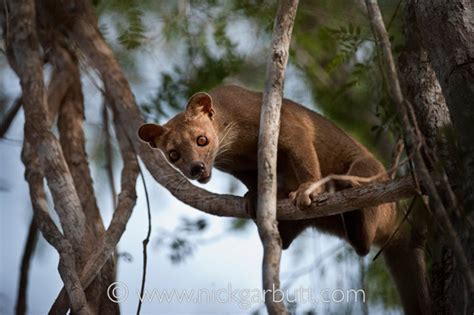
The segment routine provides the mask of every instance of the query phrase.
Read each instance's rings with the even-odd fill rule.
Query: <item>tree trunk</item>
[[[413,6],[419,27],[420,37],[427,52],[444,94],[458,142],[461,165],[461,174],[463,174],[462,189],[463,203],[466,210],[472,214],[474,203],[474,138],[469,131],[473,129],[474,121],[474,5],[472,0],[436,0],[432,1],[414,1]]]
[[[454,198],[450,195],[451,189],[449,182],[443,183],[444,179],[444,169],[433,169],[433,163],[427,163],[426,159],[429,154],[428,149],[423,143],[420,135],[417,129],[417,121],[413,119],[410,107],[410,102],[405,99],[400,87],[397,73],[391,52],[390,44],[376,0],[366,0],[367,5],[372,24],[375,31],[377,41],[381,47],[385,60],[385,72],[387,76],[390,94],[399,112],[402,124],[404,137],[407,144],[408,153],[413,157],[415,168],[415,173],[422,182],[421,186],[425,189],[429,198],[429,204],[432,211],[434,221],[443,232],[442,236],[456,260],[456,267],[464,274],[465,286],[458,286],[450,293],[460,295],[464,292],[469,292],[469,294],[474,294],[474,278],[470,257],[472,248],[466,248],[465,239],[472,236],[462,233],[465,231],[459,228],[458,224],[459,220],[453,220],[453,214],[457,213]],[[420,140],[424,150],[423,152],[419,149]],[[411,116],[409,120],[407,116]],[[424,152],[424,156],[420,153]]]
[[[459,213],[451,210],[448,214],[451,221],[458,234],[467,260],[472,269],[474,261],[474,231],[472,225],[474,182],[472,177],[474,169],[474,140],[468,131],[474,122],[474,44],[473,9],[471,1],[436,1],[428,3],[421,1],[411,1],[407,4],[404,24],[407,45],[401,57],[400,67],[405,79],[407,94],[415,108],[420,126],[429,147],[433,148],[443,165],[453,189],[464,207],[464,212]],[[434,225],[430,245],[432,256],[432,264],[430,278],[434,314],[472,314],[474,310],[474,303],[466,286],[464,273],[438,225]],[[451,124],[451,118],[459,149],[458,153],[449,145]]]

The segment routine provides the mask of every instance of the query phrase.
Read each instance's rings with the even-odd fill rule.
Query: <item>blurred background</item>
[[[276,5],[274,1],[195,0],[162,1],[94,0],[101,30],[123,68],[147,121],[162,123],[184,108],[188,96],[200,91],[206,91],[219,84],[235,84],[262,91]],[[369,26],[363,1],[320,0],[316,1],[300,1],[293,36],[284,90],[285,96],[323,114],[365,144],[389,167],[398,130],[383,83],[372,33]],[[153,230],[149,248],[147,290],[216,289],[257,289],[261,287],[261,270],[262,248],[254,223],[246,220],[212,217],[189,207],[175,199],[145,171],[145,179],[150,196]],[[401,313],[398,296],[381,259],[372,261],[376,251],[360,259],[349,246],[337,239],[308,229],[283,255],[281,272],[282,286],[290,292],[301,287],[310,289],[317,293],[326,289],[363,289],[366,293],[366,303],[351,301],[324,303],[291,303],[289,309],[298,314],[395,314]],[[20,158],[23,134],[23,114],[20,110],[8,132],[0,141],[0,314],[14,313],[21,257],[32,215],[27,184],[24,180],[24,168]],[[87,146],[99,205],[105,223],[110,222],[113,209],[113,186],[119,185],[121,164],[116,143],[108,150],[106,127],[102,114],[103,102],[96,74],[84,64],[82,81],[85,98]],[[130,294],[120,307],[124,314],[134,313],[138,302],[136,291],[140,289],[142,266],[142,241],[146,235],[147,223],[146,206],[143,185],[138,181],[138,201],[118,248],[118,280],[127,285]],[[46,314],[62,285],[57,269],[58,254],[39,236],[31,266],[28,296],[28,311],[32,314]],[[244,306],[234,301],[228,303],[163,301],[144,301],[142,313],[187,314],[229,313],[234,314],[265,314],[264,305],[257,303]],[[2,118],[20,94],[19,82],[2,52],[0,56],[0,114]],[[401,0],[379,1],[396,53],[403,42],[400,31]],[[246,191],[242,184],[228,175],[216,171],[212,181],[203,187],[215,192],[243,195]]]

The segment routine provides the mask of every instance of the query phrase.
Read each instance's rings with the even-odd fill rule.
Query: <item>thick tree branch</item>
[[[391,45],[388,36],[379,7],[376,0],[365,0],[377,42],[382,52],[384,59],[384,70],[387,77],[388,87],[390,95],[396,106],[397,111],[402,124],[403,133],[409,155],[413,157],[416,169],[416,174],[421,181],[430,199],[430,204],[437,221],[442,227],[457,258],[465,273],[467,285],[471,294],[474,294],[474,278],[472,270],[464,254],[462,245],[452,224],[439,194],[418,147],[421,135],[416,131],[417,123],[415,119],[410,121],[409,116],[412,116],[410,105],[404,98],[401,89],[391,49]]]
[[[263,96],[260,123],[258,158],[258,191],[257,214],[257,224],[264,251],[262,266],[263,290],[268,293],[265,296],[265,303],[269,314],[287,314],[283,298],[275,296],[275,290],[280,290],[280,265],[282,245],[277,225],[277,177],[276,168],[280,119],[285,71],[288,60],[292,31],[298,4],[298,0],[280,0],[274,24],[270,57],[267,66],[267,76]]]
[[[75,68],[70,57],[64,48],[57,43],[55,43],[50,52],[51,62],[54,66],[54,69],[51,78],[51,80],[48,85],[48,105],[49,113],[48,117],[51,125],[57,116],[61,105],[68,92],[76,79],[75,73]]]

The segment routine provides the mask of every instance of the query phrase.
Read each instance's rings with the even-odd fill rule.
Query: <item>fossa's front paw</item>
[[[322,187],[313,188],[313,183],[311,182],[301,184],[297,190],[289,194],[289,198],[293,201],[294,205],[300,209],[304,209],[310,206],[315,197],[323,191]]]

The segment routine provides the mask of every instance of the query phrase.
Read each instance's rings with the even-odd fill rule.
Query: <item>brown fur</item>
[[[204,182],[209,180],[213,166],[234,176],[247,186],[248,211],[254,214],[254,206],[257,194],[257,154],[260,113],[262,94],[234,86],[220,86],[208,93],[197,93],[190,99],[186,111],[177,115],[163,126],[148,124],[141,127],[138,133],[141,139],[162,150],[169,161],[187,177]],[[332,174],[345,174],[368,177],[385,171],[384,167],[367,149],[338,127],[320,115],[290,100],[284,99],[281,111],[281,122],[278,146],[278,199],[287,198],[291,192],[296,204],[302,210],[311,203],[311,195],[306,192],[308,186],[322,177]],[[394,204],[385,204],[377,207],[355,210],[339,215],[307,220],[293,221],[280,221],[278,225],[283,247],[288,248],[294,239],[305,229],[310,226],[345,239],[350,243],[359,255],[367,255],[372,244],[383,245],[392,233],[397,223],[397,217]],[[404,273],[422,272],[417,254],[408,247],[408,239],[405,234],[396,238],[387,249],[385,257],[394,276],[400,291],[406,291],[401,294],[405,310],[408,314],[422,314],[424,303],[410,287],[404,279]],[[198,146],[196,142],[199,136],[206,136],[209,142],[206,146]],[[170,150],[179,151],[180,159],[174,162],[170,161]],[[336,184],[336,190],[347,188],[351,186],[342,182]],[[398,264],[394,262],[397,258],[401,260],[414,261],[419,263]],[[420,287],[427,286],[421,282]]]

